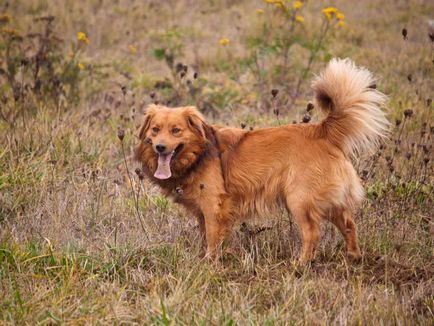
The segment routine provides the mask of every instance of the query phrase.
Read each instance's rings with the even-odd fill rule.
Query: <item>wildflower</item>
[[[265,2],[269,4],[273,4],[278,7],[280,8],[284,8],[285,7],[283,1],[284,0],[264,0]]]
[[[18,33],[18,30],[11,28],[3,27],[2,30],[3,33],[11,35],[11,36],[18,35],[19,31]]]
[[[136,54],[137,52],[137,48],[133,45],[132,44],[128,46],[129,52],[132,54]]]
[[[2,14],[4,15],[0,15],[0,23],[2,24],[6,24],[11,22],[12,21],[12,17],[11,16],[7,14]]]
[[[336,13],[336,17],[339,21],[343,21],[345,19],[345,15],[338,11]]]
[[[87,36],[84,32],[78,32],[77,34],[77,38],[79,42],[82,42],[86,44],[89,44],[90,42]]]
[[[82,63],[78,63],[78,66],[79,70],[84,70],[85,69],[85,65]]]
[[[255,10],[256,14],[260,15],[264,14],[264,10],[262,9],[256,9],[256,12]]]
[[[300,1],[294,1],[293,3],[293,7],[296,9],[300,9],[303,5],[304,4]]]
[[[297,15],[295,18],[296,21],[302,23],[303,23],[305,19],[304,18],[303,16]]]
[[[219,44],[223,46],[227,46],[230,42],[231,41],[227,38],[224,37],[220,38],[219,43]]]
[[[323,9],[322,10],[322,11],[326,17],[328,21],[332,20],[333,16],[333,14],[339,13],[338,12],[338,10],[336,8],[332,7],[328,7]]]
[[[338,27],[342,27],[345,26],[345,22],[343,21],[339,21],[337,25]]]

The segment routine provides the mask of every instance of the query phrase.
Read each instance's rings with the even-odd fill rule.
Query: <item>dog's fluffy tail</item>
[[[381,109],[387,99],[384,94],[376,90],[375,81],[371,73],[364,68],[356,67],[354,63],[348,59],[332,59],[325,70],[314,80],[312,86],[315,92],[315,99],[321,110],[328,114],[319,126],[320,135],[326,138],[345,153],[351,155],[357,155],[362,152],[372,150],[378,143],[381,138],[387,135],[389,124],[385,114]]]

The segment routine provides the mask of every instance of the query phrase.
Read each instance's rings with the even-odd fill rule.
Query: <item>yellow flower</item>
[[[256,9],[256,14],[260,15],[264,14],[264,10],[262,9]]]
[[[340,27],[341,27],[345,26],[345,22],[341,20],[341,21],[338,22],[337,26]]]
[[[340,21],[344,20],[345,19],[345,15],[338,11],[337,13],[336,11],[336,18]]]
[[[82,42],[86,44],[89,44],[90,42],[87,36],[84,32],[78,32],[77,34],[77,38],[79,42]]]
[[[269,4],[273,4],[278,7],[280,8],[284,8],[285,7],[283,1],[284,0],[264,0],[265,2]]]
[[[12,17],[11,16],[7,14],[2,14],[4,15],[0,15],[0,23],[2,24],[6,24],[11,22],[12,21]]]
[[[300,9],[303,5],[304,4],[300,1],[294,1],[293,3],[293,7],[296,9]]]
[[[227,38],[224,37],[220,38],[219,43],[219,44],[223,46],[227,46],[230,42],[231,41]]]
[[[332,13],[336,13],[338,12],[337,8],[332,7],[328,7],[323,9],[322,8],[322,12],[323,12],[326,13],[324,12]]]
[[[85,65],[82,63],[78,63],[78,67],[80,70],[84,70],[85,69]]]
[[[296,21],[302,23],[305,21],[304,17],[299,15],[298,14],[295,18]]]
[[[18,35],[19,33],[19,31],[15,29],[11,28],[3,27],[2,30],[3,33],[8,34],[12,36],[14,35]]]
[[[128,46],[129,52],[132,54],[136,54],[137,52],[137,48],[133,45],[132,44]]]
[[[333,14],[339,13],[338,12],[338,10],[336,8],[332,7],[328,7],[323,9],[322,10],[322,11],[326,17],[329,21],[332,20],[333,16]]]

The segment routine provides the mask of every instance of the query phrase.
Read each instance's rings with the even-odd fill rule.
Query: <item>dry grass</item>
[[[74,78],[80,93],[75,98],[58,101],[36,100],[37,96],[14,99],[6,83],[0,85],[3,106],[0,112],[20,112],[15,122],[0,119],[0,323],[10,324],[249,324],[431,324],[434,318],[433,207],[432,141],[433,133],[433,44],[428,37],[428,13],[434,12],[434,6],[428,1],[333,1],[321,3],[310,1],[303,9],[304,27],[294,31],[303,36],[289,53],[286,74],[273,65],[285,56],[279,49],[266,48],[270,55],[255,58],[260,46],[249,47],[249,39],[254,38],[268,44],[281,35],[281,15],[263,1],[133,1],[23,1],[0,3],[0,11],[13,16],[11,24],[23,34],[40,29],[32,18],[52,14],[55,18],[53,30],[65,41],[59,50],[67,57],[78,31],[85,31],[91,43],[79,51],[77,60],[85,66]],[[254,128],[301,120],[311,96],[308,80],[323,67],[329,56],[347,56],[381,76],[376,86],[390,96],[390,118],[394,125],[390,140],[374,155],[362,158],[356,163],[369,197],[356,215],[364,259],[360,265],[349,265],[344,257],[342,237],[330,226],[325,224],[319,255],[312,266],[302,269],[294,264],[300,246],[297,230],[289,217],[282,212],[266,222],[266,230],[258,232],[265,222],[260,220],[235,232],[228,244],[231,250],[216,264],[199,259],[201,250],[195,221],[159,194],[157,189],[134,174],[134,163],[129,160],[136,140],[135,132],[145,105],[155,101],[198,105],[213,121]],[[324,45],[301,80],[312,48],[301,46],[303,39],[317,39],[322,20],[321,7],[332,4],[346,14],[347,27],[330,31]],[[181,61],[189,66],[187,77],[180,78],[164,57],[154,51],[166,47],[175,52],[174,63]],[[126,131],[123,141],[131,178],[127,177],[118,129]],[[170,81],[172,88],[153,88],[157,81]],[[279,89],[278,104],[271,101],[271,88]],[[272,29],[263,35],[264,21],[273,21]],[[218,44],[222,36],[231,40],[225,47]],[[300,90],[296,97],[291,93],[301,79]],[[193,95],[187,79],[198,89]],[[0,57],[0,66],[5,70],[5,57]],[[255,13],[258,8],[265,9],[264,15]],[[407,28],[407,41],[400,33]],[[199,78],[193,79],[193,71],[199,71]],[[138,218],[143,220],[145,231],[141,228]],[[272,114],[277,105],[278,119]]]

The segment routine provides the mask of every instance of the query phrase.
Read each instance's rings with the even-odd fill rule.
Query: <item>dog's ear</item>
[[[199,136],[205,139],[207,138],[206,131],[207,127],[208,127],[202,114],[194,107],[185,107],[184,110],[184,115],[186,119],[188,127],[195,133]]]
[[[158,106],[152,104],[148,106],[146,110],[145,119],[143,124],[139,132],[139,138],[142,140],[146,139],[145,138],[146,133],[150,126],[151,121],[155,114],[158,109]]]

